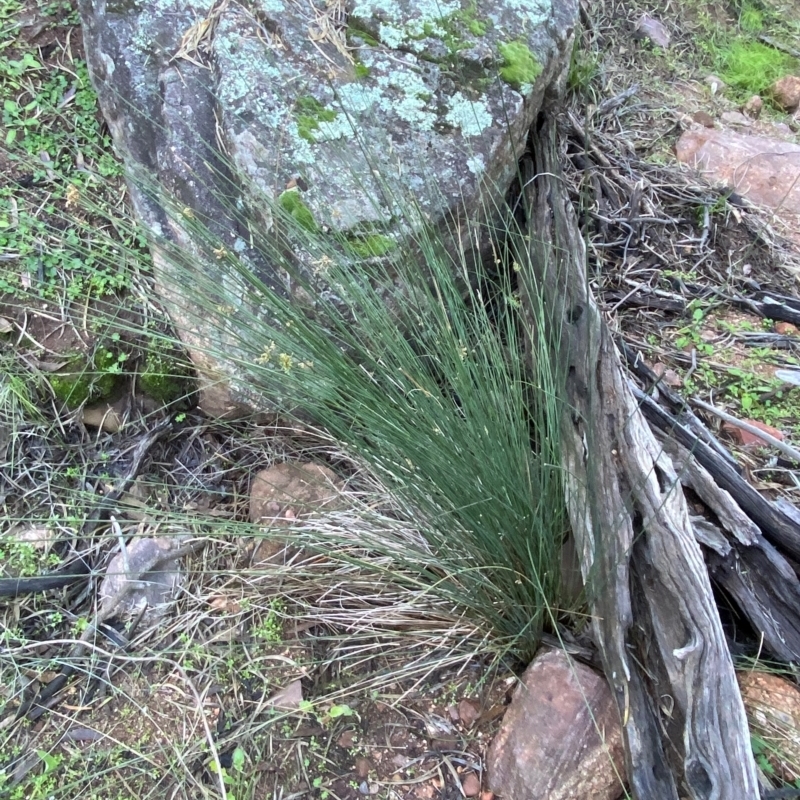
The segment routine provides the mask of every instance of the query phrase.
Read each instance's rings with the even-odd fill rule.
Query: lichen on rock
[[[241,216],[265,234],[275,223],[275,209],[291,216],[303,229],[325,233],[335,247],[374,231],[392,241],[394,254],[403,252],[411,232],[400,222],[397,199],[410,198],[418,214],[445,236],[461,236],[451,223],[457,217],[467,227],[496,207],[516,173],[517,163],[548,87],[567,72],[578,0],[352,0],[346,7],[317,0],[302,5],[275,0],[247,0],[234,4],[200,0],[158,0],[145,4],[79,2],[91,74],[117,146],[132,174],[148,174],[176,195],[176,202],[201,213],[228,251],[243,240]],[[159,201],[133,187],[137,210],[147,226],[160,233],[176,229]],[[240,256],[270,284],[280,280],[279,269],[248,247]],[[309,257],[300,245],[294,249],[299,269],[308,268]],[[197,261],[200,269],[222,272],[222,265]]]

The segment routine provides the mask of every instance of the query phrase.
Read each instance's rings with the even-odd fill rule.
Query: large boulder
[[[281,206],[302,222],[347,245],[356,258],[411,246],[409,231],[399,224],[395,200],[412,196],[422,218],[457,237],[458,229],[500,205],[546,93],[563,78],[569,64],[578,0],[312,0],[303,4],[281,0],[202,0],[79,0],[90,71],[116,145],[125,160],[138,214],[152,231],[192,249],[192,234],[145,184],[164,188],[188,219],[197,219],[271,285],[284,286],[281,273],[252,245],[252,230],[267,234],[276,223],[274,209]],[[208,389],[217,374],[235,377],[235,370],[209,354],[227,350],[214,326],[186,315],[173,295],[175,281],[162,281],[161,289]],[[259,402],[240,390],[232,395],[204,395],[205,404],[217,415]],[[212,259],[197,267],[214,284],[224,285],[223,266]],[[170,270],[168,251],[161,248],[156,260],[162,279]],[[302,267],[302,248],[294,254]]]

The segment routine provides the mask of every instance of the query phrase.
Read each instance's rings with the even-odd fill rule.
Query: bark
[[[594,630],[606,674],[616,696],[625,735],[630,784],[634,795],[642,800],[687,797],[739,800],[759,797],[745,714],[701,551],[694,537],[684,497],[674,466],[655,439],[631,393],[616,347],[591,295],[586,270],[586,255],[576,216],[562,181],[556,152],[554,119],[544,119],[531,135],[532,176],[523,182],[528,211],[528,242],[533,266],[525,299],[530,310],[534,337],[545,337],[564,372],[563,464],[569,513],[591,605]]]

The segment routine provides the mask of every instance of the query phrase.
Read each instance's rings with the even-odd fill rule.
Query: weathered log
[[[791,662],[800,662],[800,583],[790,563],[764,538],[756,525],[747,517],[731,494],[717,484],[711,475],[685,447],[666,437],[662,445],[672,460],[682,484],[692,490],[714,515],[719,524],[704,520],[692,520],[696,538],[708,547],[706,562],[712,579],[726,591],[749,621],[755,633],[760,636],[765,651],[775,657]]]
[[[531,312],[532,337],[546,337],[564,371],[563,463],[568,507],[591,605],[594,630],[606,674],[617,699],[626,740],[629,777],[633,794],[643,800],[679,797],[740,800],[759,797],[745,714],[700,548],[694,540],[685,500],[672,464],[654,438],[632,396],[615,345],[591,295],[586,274],[586,254],[574,211],[561,178],[555,143],[555,122],[545,118],[531,136],[533,175],[523,181],[529,214],[528,243],[534,274],[528,278],[537,291],[523,291]],[[544,317],[549,324],[535,326]]]

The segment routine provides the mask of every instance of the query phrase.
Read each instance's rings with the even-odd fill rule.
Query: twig
[[[714,414],[729,423],[761,439],[779,450],[800,465],[800,451],[762,430],[756,426],[744,421],[740,420],[724,411],[697,398],[692,398],[691,402],[696,405]]]

